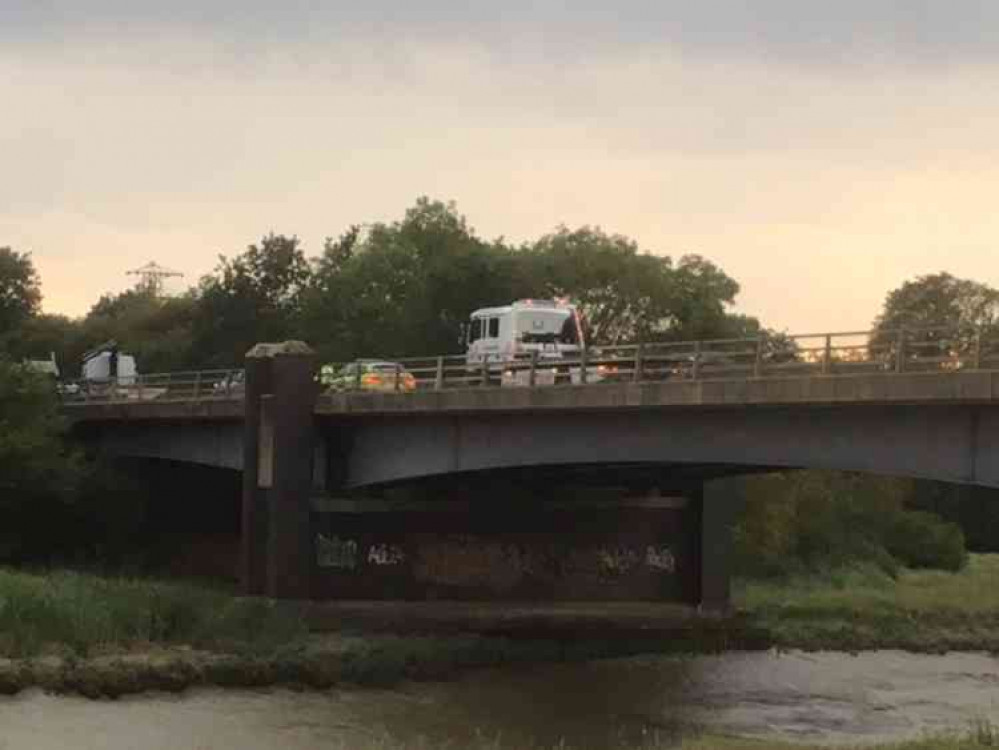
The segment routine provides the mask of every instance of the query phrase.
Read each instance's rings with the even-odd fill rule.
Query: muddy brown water
[[[983,719],[999,722],[999,660],[984,654],[918,655],[886,651],[858,655],[746,653],[691,657],[641,657],[574,664],[507,667],[481,671],[444,683],[408,683],[391,690],[338,689],[325,692],[194,690],[178,696],[151,694],[111,702],[47,695],[35,690],[0,700],[0,750],[108,749],[297,750],[320,748],[475,747],[500,736],[507,747],[557,744],[596,749],[633,745],[655,737],[665,745],[683,735],[705,730],[714,733],[846,743],[904,739],[930,732],[964,728]]]

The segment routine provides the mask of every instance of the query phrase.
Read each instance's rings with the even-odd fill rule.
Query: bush
[[[46,377],[0,356],[0,559],[23,559],[31,548],[52,544],[54,528],[73,500],[81,475],[81,464],[78,457],[63,441],[65,427],[52,383]]]
[[[747,479],[747,502],[745,510],[735,529],[735,552],[740,570],[751,576],[762,577],[812,573],[861,564],[872,564],[891,576],[897,575],[901,565],[959,570],[966,562],[964,537],[959,528],[928,513],[907,511],[904,506],[914,490],[912,481],[859,474],[801,470]]]
[[[968,559],[963,532],[957,524],[943,521],[932,513],[921,511],[908,511],[895,515],[885,537],[885,546],[888,552],[909,568],[933,568],[954,571],[962,570]]]

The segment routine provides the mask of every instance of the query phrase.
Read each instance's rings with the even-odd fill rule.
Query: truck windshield
[[[573,314],[566,310],[558,310],[546,311],[539,310],[518,313],[516,327],[520,341],[524,343],[553,343],[575,345],[579,343],[578,333]]]

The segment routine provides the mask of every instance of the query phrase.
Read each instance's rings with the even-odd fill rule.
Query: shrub
[[[38,548],[52,545],[59,519],[63,518],[72,500],[81,476],[79,457],[62,442],[65,426],[52,383],[44,376],[0,356],[0,559],[22,559]]]
[[[958,572],[967,564],[967,555],[964,534],[957,524],[943,521],[932,513],[921,511],[908,511],[895,515],[885,537],[885,548],[906,566],[914,568],[934,568]]]
[[[740,570],[749,576],[764,577],[812,573],[861,564],[871,564],[891,576],[897,575],[901,565],[959,570],[964,564],[966,557],[964,537],[957,526],[942,521],[932,514],[907,511],[904,506],[914,490],[910,480],[885,478],[861,474],[801,470],[747,479],[747,506],[735,529],[735,552]]]

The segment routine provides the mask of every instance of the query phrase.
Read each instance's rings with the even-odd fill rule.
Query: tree
[[[413,356],[462,352],[462,329],[473,309],[490,304],[504,304],[527,290],[518,275],[520,270],[514,252],[499,241],[488,243],[478,238],[454,205],[421,197],[399,222],[373,224],[362,241],[354,227],[335,242],[328,242],[302,306],[306,339],[315,344],[324,359],[345,361],[360,356]]]
[[[0,345],[11,339],[13,335],[25,321],[38,312],[41,300],[40,282],[30,254],[17,252],[8,247],[0,247]]]
[[[191,353],[192,326],[197,310],[197,300],[192,293],[179,297],[167,298],[158,296],[152,288],[136,288],[114,295],[103,295],[79,325],[74,344],[69,350],[68,362],[79,362],[85,351],[107,340],[116,340],[123,350],[134,355],[141,372],[151,373],[185,369],[198,366]]]
[[[949,357],[965,361],[971,358],[978,337],[983,334],[986,339],[994,339],[999,329],[999,291],[978,282],[956,278],[947,272],[919,277],[890,292],[887,296],[881,313],[875,321],[870,346],[875,355],[893,362],[898,352],[898,343],[904,336],[906,352],[910,358]]]
[[[36,359],[45,359],[53,352],[61,369],[65,373],[69,363],[75,361],[74,357],[78,351],[81,332],[80,323],[65,316],[45,314],[36,314],[22,323],[15,336],[8,341],[7,352],[13,360]]]
[[[531,277],[541,285],[544,295],[571,299],[580,307],[590,341],[596,344],[632,343],[638,341],[708,338],[724,335],[727,323],[727,308],[734,300],[739,288],[737,283],[709,261],[696,255],[683,256],[675,266],[669,257],[640,252],[635,241],[621,235],[609,235],[598,228],[587,227],[571,230],[563,226],[539,240],[527,250],[531,265]]]
[[[213,274],[202,279],[198,293],[198,304],[193,326],[192,357],[202,366],[234,366],[241,363],[246,352],[256,343],[283,340],[295,335],[302,297],[311,280],[312,270],[297,237],[271,234],[231,260],[222,255]]]
[[[728,323],[728,307],[733,304],[740,288],[737,282],[726,274],[715,264],[699,255],[684,255],[677,264],[673,276],[674,295],[673,300],[674,307],[667,319],[666,333],[673,339],[684,340],[706,339],[724,336]]]
[[[51,532],[61,513],[71,501],[80,475],[80,462],[62,441],[65,428],[52,382],[28,368],[0,357],[0,557],[18,557],[29,547],[37,547],[47,527]]]

